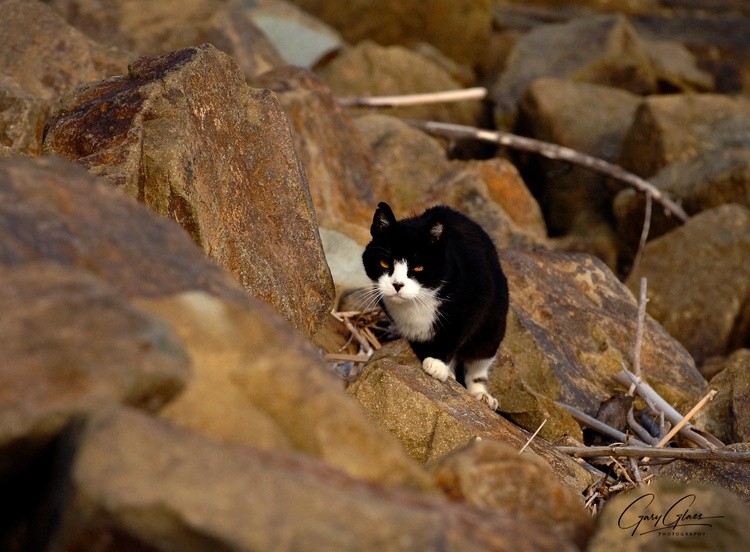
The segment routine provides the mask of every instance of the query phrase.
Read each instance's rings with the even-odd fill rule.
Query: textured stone
[[[442,91],[463,88],[463,84],[451,75],[449,71],[429,57],[400,46],[380,46],[368,40],[346,50],[329,62],[320,66],[316,71],[338,97],[397,95]],[[380,113],[399,117],[443,121],[476,126],[482,113],[481,103],[476,100],[453,103],[431,104],[404,107],[380,108]]]
[[[118,550],[129,549],[198,551],[211,550],[242,551],[278,549],[384,551],[419,550],[512,551],[529,552],[554,549],[563,552],[578,550],[572,543],[555,535],[541,533],[528,524],[497,513],[480,511],[451,503],[442,498],[362,483],[302,455],[263,452],[249,448],[215,444],[201,436],[130,411],[121,411],[86,427],[72,470],[70,501],[65,505],[61,528],[53,542],[55,550]]]
[[[0,74],[0,144],[7,146],[31,155],[38,155],[42,148],[42,133],[49,111],[49,105],[42,99],[31,95],[18,86],[14,80]]]
[[[150,410],[157,410],[181,391],[190,376],[189,360],[180,342],[167,326],[151,315],[134,307],[113,288],[85,271],[48,263],[27,263],[21,266],[0,268],[0,349],[0,488],[5,484],[8,474],[18,471],[44,451],[72,420],[115,403],[124,403]]]
[[[206,258],[179,226],[152,213],[135,201],[80,168],[61,159],[43,158],[39,159],[3,160],[0,164],[0,266],[11,266],[39,260],[49,260],[63,265],[86,269],[129,297],[159,297],[187,290],[203,290],[229,301],[250,305],[256,304],[227,273]]]
[[[239,69],[228,56],[208,45],[176,51],[163,56],[139,58],[131,64],[129,74],[90,85],[69,93],[50,122],[43,151],[65,157],[102,176],[160,214],[176,219],[209,256],[233,273],[250,293],[267,301],[299,330],[311,336],[329,311],[333,300],[333,284],[324,258],[305,176],[296,154],[286,119],[272,91],[248,88]]]
[[[448,56],[460,62],[471,65],[475,62],[487,40],[491,29],[491,3],[487,0],[470,0],[458,3],[448,0],[355,0],[344,3],[334,0],[292,0],[299,6],[338,29],[349,43],[357,43],[367,39],[383,44],[401,44],[409,46],[421,41],[432,44]]]
[[[255,75],[284,64],[283,59],[268,39],[253,22],[251,15],[243,0],[193,0],[186,2],[179,0],[164,0],[157,2],[146,0],[109,0],[104,3],[94,0],[48,0],[64,16],[69,23],[96,40],[104,44],[113,44],[140,55],[156,55],[204,43],[210,43],[231,56],[247,75]]]
[[[0,4],[0,34],[3,38],[3,46],[0,50],[0,73],[15,80],[18,85],[30,95],[44,100],[53,105],[63,92],[87,82],[122,73],[127,65],[128,55],[123,51],[116,48],[109,48],[96,43],[66,23],[53,9],[39,1],[19,0],[3,0]]]
[[[394,439],[373,425],[353,400],[345,393],[342,383],[319,358],[318,354],[287,326],[279,323],[262,311],[248,311],[201,294],[186,294],[175,298],[142,303],[142,307],[160,316],[184,342],[194,365],[195,379],[184,393],[164,410],[163,417],[227,443],[251,445],[272,450],[297,450],[319,458],[328,464],[359,479],[423,489],[431,485],[417,464],[407,457]]]
[[[474,398],[459,384],[452,380],[441,382],[424,373],[418,361],[404,341],[398,341],[379,350],[348,390],[362,405],[375,422],[397,438],[410,456],[421,463],[435,460],[479,438],[504,442],[518,450],[528,441],[528,434],[502,417],[491,411],[482,403]],[[581,493],[592,481],[592,476],[568,457],[557,452],[541,439],[533,439],[525,453],[541,458],[564,484]]]
[[[253,85],[274,91],[292,126],[295,148],[306,173],[318,223],[325,228],[344,230],[363,243],[369,241],[368,231],[374,209],[379,201],[392,201],[391,187],[376,168],[370,148],[346,112],[337,105],[329,89],[313,74],[300,68],[286,67],[262,75],[253,81]]]
[[[648,278],[649,296],[648,313],[663,325],[665,329],[688,349],[698,363],[711,356],[726,354],[746,343],[750,334],[750,314],[748,310],[750,302],[750,281],[747,276],[747,268],[750,264],[750,210],[743,206],[728,204],[704,212],[692,218],[683,226],[647,243],[640,263],[630,275],[626,283],[631,290],[638,288],[641,277]]]
[[[529,251],[510,249],[501,252],[501,261],[509,282],[512,316],[500,351],[512,357],[516,373],[504,371],[500,366],[491,376],[490,390],[496,393],[503,410],[503,392],[512,396],[525,389],[541,394],[553,401],[561,401],[594,416],[602,402],[619,390],[611,377],[631,365],[633,345],[636,333],[637,303],[630,291],[597,259],[584,255],[537,250]],[[688,352],[653,319],[647,316],[641,353],[643,376],[666,400],[680,409],[692,408],[706,386]],[[526,416],[535,414],[532,408]]]

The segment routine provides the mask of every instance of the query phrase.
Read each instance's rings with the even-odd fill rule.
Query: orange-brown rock
[[[176,51],[160,57],[141,57],[131,64],[129,74],[83,87],[67,95],[49,125],[43,150],[75,161],[147,205],[156,212],[179,222],[208,255],[230,271],[250,293],[267,301],[299,330],[311,336],[330,309],[333,298],[333,284],[324,258],[305,176],[296,155],[286,117],[271,91],[248,88],[240,69],[228,56],[208,45]]]

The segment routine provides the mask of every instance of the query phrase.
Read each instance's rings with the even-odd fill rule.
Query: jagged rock
[[[33,155],[37,155],[41,152],[42,144],[42,133],[49,111],[49,106],[47,102],[26,92],[12,78],[0,75],[0,144],[11,147],[19,151]]]
[[[129,74],[86,86],[68,94],[50,122],[44,145],[45,153],[55,153],[80,164],[163,215],[176,219],[211,258],[232,272],[252,294],[269,302],[299,330],[311,336],[329,311],[334,294],[332,281],[324,258],[305,176],[295,152],[287,121],[272,92],[248,88],[239,69],[228,56],[208,45],[176,51],[164,56],[139,58],[131,64]]]
[[[482,440],[473,443],[438,460],[429,467],[438,484],[451,499],[461,501],[477,507],[499,511],[516,519],[530,522],[545,533],[561,534],[583,548],[591,534],[593,527],[593,519],[584,507],[581,494],[573,491],[556,479],[554,472],[539,458],[519,454],[517,449],[496,441]]]
[[[150,410],[157,410],[181,391],[190,376],[189,360],[180,342],[167,326],[153,316],[133,306],[115,289],[84,270],[65,267],[51,263],[27,263],[17,266],[0,268],[0,332],[3,337],[0,341],[0,487],[7,485],[7,477],[19,471],[47,448],[72,420],[115,403],[124,403]]]
[[[231,56],[247,75],[255,75],[284,64],[282,57],[264,34],[254,23],[249,9],[243,0],[193,0],[186,2],[179,0],[164,0],[156,3],[149,0],[110,0],[104,3],[93,0],[49,0],[50,4],[64,16],[70,24],[94,39],[104,44],[113,44],[140,55],[156,55],[204,43],[210,43]]]
[[[231,0],[244,6],[248,11],[247,13],[273,44],[288,64],[300,67],[311,68],[319,61],[343,46],[343,40],[340,34],[332,28],[286,0],[254,0],[250,2],[243,0]]]
[[[593,552],[611,552],[615,550],[629,550],[636,551],[661,550],[669,552],[688,549],[703,550],[743,550],[750,539],[750,508],[728,492],[716,487],[691,483],[684,484],[671,481],[659,481],[633,491],[621,494],[608,501],[597,520],[597,529],[586,550]]]
[[[11,266],[39,260],[47,260],[89,271],[129,297],[155,297],[169,295],[187,290],[203,290],[229,301],[250,306],[259,304],[243,291],[230,275],[208,260],[177,225],[153,214],[135,201],[76,166],[58,158],[7,160],[0,162],[0,266]]]
[[[739,349],[733,353],[722,363],[721,370],[710,381],[710,388],[716,390],[717,394],[696,416],[696,422],[707,431],[713,434],[726,443],[750,442],[750,349]]]
[[[366,40],[373,40],[381,44],[400,44],[410,46],[417,42],[422,41],[432,44],[448,56],[462,63],[473,65],[484,46],[491,30],[491,3],[487,0],[472,0],[458,4],[449,0],[360,0],[344,3],[333,0],[293,0],[294,3],[338,29],[349,43],[357,43]]]
[[[535,531],[533,526],[501,514],[473,509],[435,497],[363,483],[350,478],[314,460],[299,455],[264,452],[245,447],[220,445],[190,432],[124,409],[88,425],[83,433],[72,469],[70,499],[65,506],[60,530],[52,541],[54,550],[121,550],[125,547],[190,551],[215,550],[240,551],[281,549],[382,551],[409,550],[524,551],[549,550],[572,551],[578,548],[559,536]]]
[[[671,163],[688,160],[702,152],[712,152],[734,148],[750,148],[750,100],[713,94],[675,94],[650,97],[644,100],[636,112],[633,123],[624,141],[620,163],[625,168],[645,178],[651,177],[660,169]]]
[[[517,42],[508,59],[508,66],[495,84],[492,95],[495,102],[495,119],[500,128],[509,128],[513,126],[517,104],[527,87],[536,79],[544,76],[562,78],[625,89],[640,95],[656,91],[656,75],[646,52],[644,44],[630,24],[623,17],[611,16],[590,16],[576,19],[568,23],[544,25],[535,28]]]
[[[458,89],[464,87],[447,70],[430,58],[400,46],[380,46],[367,40],[343,52],[328,63],[318,68],[317,72],[336,95],[342,97],[392,95],[423,93]],[[378,109],[383,114],[399,117],[443,121],[476,126],[482,114],[481,102],[474,100],[455,103],[435,104]]]
[[[69,25],[50,7],[36,0],[3,0],[0,4],[0,34],[3,38],[3,46],[0,50],[0,73],[13,79],[25,91],[32,96],[43,99],[51,105],[55,103],[63,92],[85,83],[122,73],[127,66],[128,54],[116,48],[106,47],[96,43]]]
[[[394,439],[374,426],[344,390],[342,382],[320,360],[318,354],[287,326],[279,323],[262,311],[252,311],[224,303],[205,294],[186,294],[178,297],[142,303],[143,307],[159,316],[170,325],[185,344],[194,366],[195,378],[186,391],[164,410],[163,417],[227,443],[251,445],[272,450],[297,450],[319,458],[328,464],[359,479],[423,489],[431,487],[428,479],[416,463],[407,457]]]
[[[504,442],[518,450],[528,441],[528,434],[490,410],[485,405],[468,394],[461,385],[452,380],[441,382],[424,373],[418,361],[404,341],[398,341],[379,350],[355,382],[348,388],[348,392],[358,400],[375,422],[399,440],[409,456],[422,463],[435,460],[479,438]],[[552,468],[559,480],[581,493],[592,481],[592,476],[566,456],[560,454],[540,439],[534,439],[526,450],[531,455],[539,457]]]
[[[725,354],[746,343],[750,332],[748,327],[750,298],[750,281],[747,277],[747,268],[750,264],[750,210],[743,206],[728,204],[704,212],[692,218],[681,227],[647,243],[641,261],[625,282],[632,291],[639,287],[640,278],[648,277],[649,303],[647,312],[663,325],[665,329],[688,349],[698,363],[711,356]]]
[[[370,148],[346,112],[337,105],[329,89],[313,74],[303,69],[292,67],[286,67],[265,74],[255,79],[253,85],[274,90],[292,126],[295,148],[306,173],[318,223],[325,228],[340,229],[344,226],[347,233],[365,243],[370,240],[368,231],[374,209],[378,201],[392,201],[391,188],[376,168]]]
[[[535,399],[538,393],[550,401],[561,401],[594,416],[601,403],[619,390],[611,377],[620,372],[622,365],[630,367],[636,331],[637,303],[633,296],[599,260],[585,255],[535,250],[508,249],[501,252],[501,262],[509,282],[512,315],[500,350],[513,359],[513,370],[508,371],[499,363],[491,374],[490,389],[500,401],[500,410],[515,402],[526,403],[526,409],[508,414],[528,429],[535,430],[546,415]],[[692,408],[706,386],[687,351],[653,319],[647,317],[641,353],[643,376],[664,398],[679,409]],[[548,439],[556,440],[562,435],[548,435]]]
[[[522,133],[540,140],[568,147],[583,153],[612,162],[619,157],[623,142],[641,98],[629,92],[608,87],[549,78],[541,78],[532,82],[521,99],[519,106],[519,127]],[[606,223],[614,190],[610,189],[602,176],[589,170],[574,167],[563,171],[559,162],[539,160],[534,167],[539,173],[538,195],[550,232],[554,235],[573,233],[588,234],[595,223]]]
[[[750,505],[750,466],[746,463],[720,462],[704,460],[699,461],[677,460],[663,467],[657,474],[657,480],[666,480],[679,481],[685,483],[698,482],[717,486],[727,490],[743,501],[746,505]],[[731,445],[721,449],[732,452],[750,452],[750,443],[745,442]]]

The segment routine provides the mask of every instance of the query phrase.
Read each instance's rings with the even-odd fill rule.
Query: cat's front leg
[[[466,387],[470,394],[485,404],[492,410],[497,410],[499,401],[490,395],[488,388],[489,378],[489,369],[494,361],[494,357],[469,361],[464,362]]]
[[[455,362],[450,360],[447,364],[443,361],[437,358],[431,357],[426,357],[422,362],[423,370],[432,377],[440,381],[445,382],[450,377],[455,380]]]

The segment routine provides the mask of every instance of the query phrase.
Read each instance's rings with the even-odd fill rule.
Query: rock
[[[153,411],[158,409],[182,391],[190,375],[189,360],[180,342],[167,326],[151,315],[133,306],[115,289],[84,270],[65,267],[51,263],[27,263],[21,266],[0,268],[0,332],[4,338],[0,342],[0,487],[7,483],[7,477],[17,473],[44,451],[71,421],[112,404],[122,403]]]
[[[730,492],[750,507],[750,466],[746,463],[721,462],[704,460],[698,461],[677,460],[661,468],[657,475],[657,480],[668,480],[686,483],[697,482],[723,488]],[[745,442],[732,445],[719,449],[734,452],[750,452],[750,443]]]
[[[650,180],[653,185],[677,201],[690,216],[726,203],[737,203],[750,208],[750,151],[742,148],[721,148],[700,153],[687,160],[673,162],[659,170]],[[613,206],[619,232],[631,246],[631,254],[634,254],[641,234],[645,211],[645,197],[629,188],[620,192],[616,197]],[[656,203],[652,213],[649,237],[653,239],[679,226],[680,222],[675,217],[667,215],[661,207]]]
[[[519,128],[523,134],[544,141],[568,147],[612,163],[620,156],[623,140],[632,122],[641,98],[628,91],[586,83],[547,78],[539,78],[531,83],[521,99],[519,107]],[[610,206],[614,191],[600,174],[576,167],[564,171],[561,163],[547,160],[535,160],[535,165],[529,169],[539,173],[539,191],[538,195],[551,235],[574,233],[587,236],[592,226],[608,223]]]
[[[743,550],[750,537],[750,508],[728,492],[712,486],[693,483],[686,484],[669,481],[658,481],[635,491],[621,494],[608,501],[597,520],[597,529],[586,550],[593,552],[610,552],[614,550],[642,551],[653,550],[675,551],[688,549],[701,550]]]
[[[464,86],[453,77],[442,66],[431,59],[400,46],[380,46],[367,40],[343,52],[328,63],[316,70],[337,97],[397,95],[421,93],[460,89]],[[378,109],[383,114],[399,117],[442,121],[476,126],[482,114],[481,102],[474,100],[455,103],[434,104]]]
[[[570,551],[578,548],[557,536],[534,531],[532,526],[503,515],[471,509],[438,498],[359,482],[301,455],[263,452],[250,448],[219,445],[195,434],[130,411],[121,411],[87,426],[80,440],[79,450],[72,468],[70,501],[65,505],[61,529],[52,541],[55,550],[121,550],[125,547],[194,551],[210,549],[247,551],[280,549],[384,551],[405,550],[533,551],[547,549]]]
[[[504,418],[491,411],[482,403],[471,397],[461,385],[452,380],[441,382],[424,373],[416,358],[404,341],[398,341],[379,350],[353,384],[349,386],[348,392],[358,400],[373,420],[399,440],[409,456],[422,463],[435,460],[477,439],[502,441],[519,451],[529,439],[527,434]],[[558,479],[580,493],[592,482],[592,477],[568,457],[559,453],[540,439],[534,439],[526,450],[528,454],[540,458],[553,469]]]
[[[625,282],[631,290],[637,289],[641,277],[648,278],[649,300],[648,311],[665,329],[688,349],[698,363],[711,356],[724,354],[748,342],[748,306],[750,299],[750,282],[747,277],[747,268],[750,264],[750,209],[734,204],[728,204],[704,212],[692,218],[683,226],[647,243],[641,261]]]
[[[226,443],[250,445],[273,450],[297,450],[318,458],[358,479],[422,489],[432,486],[417,464],[407,457],[394,439],[375,427],[343,389],[343,383],[321,362],[317,353],[287,326],[260,312],[255,312],[225,303],[204,294],[190,293],[178,297],[141,303],[142,307],[157,315],[172,327],[185,344],[194,366],[195,378],[187,390],[163,411],[165,418]]]
[[[517,42],[508,59],[507,67],[494,86],[492,96],[495,103],[495,120],[500,128],[511,128],[515,120],[517,103],[528,86],[536,79],[544,76],[562,78],[625,89],[637,94],[643,94],[656,91],[656,73],[646,51],[646,47],[633,28],[623,17],[609,16],[590,16],[576,19],[568,23],[544,25],[535,28]]]
[[[583,549],[593,530],[593,519],[585,509],[581,495],[557,480],[554,473],[544,461],[530,455],[519,455],[517,449],[496,441],[483,440],[477,441],[438,460],[429,467],[438,484],[451,499],[465,502],[475,507],[496,510],[516,519],[530,522],[543,533],[560,534],[574,542]]]
[[[265,74],[255,79],[253,84],[261,88],[267,88],[274,91],[292,126],[295,149],[305,170],[318,222],[321,226],[333,229],[346,228],[346,232],[365,244],[369,239],[369,228],[374,210],[378,201],[392,201],[391,188],[377,169],[368,145],[346,112],[337,105],[329,89],[313,74],[300,68],[286,67]]]
[[[141,57],[131,64],[129,74],[90,85],[69,93],[50,122],[44,145],[44,153],[60,155],[81,165],[146,204],[156,212],[177,220],[209,256],[233,273],[250,293],[267,301],[301,332],[312,335],[330,310],[334,292],[330,274],[325,263],[307,183],[294,149],[286,118],[271,91],[248,88],[239,69],[229,57],[209,45],[176,51],[161,57]]]
[[[711,389],[717,390],[717,394],[696,416],[696,423],[726,443],[750,442],[750,349],[739,349],[731,354],[726,360],[720,372],[713,377],[710,382]]]
[[[372,283],[365,273],[361,257],[364,247],[359,243],[340,232],[320,227],[320,234],[327,262],[338,291],[342,290],[369,287]]]
[[[263,32],[288,64],[309,69],[328,55],[340,49],[344,43],[340,34],[331,27],[300,9],[292,3],[284,0],[256,0],[252,2],[244,2],[244,0],[235,0],[244,6],[252,20]]]
[[[422,207],[434,184],[451,166],[445,152],[439,141],[412,127],[396,118],[387,115],[367,114],[356,119],[355,124],[369,144],[374,156],[376,165],[390,186],[393,196],[392,207],[399,213]]]
[[[492,372],[489,389],[495,393],[503,411],[508,402],[506,393],[512,398],[522,391],[531,408],[525,411],[526,421],[536,413],[535,392],[552,401],[560,401],[594,416],[601,403],[620,390],[612,380],[612,376],[620,372],[623,365],[630,367],[636,331],[637,303],[633,296],[599,260],[585,255],[535,250],[509,249],[501,252],[501,262],[509,283],[512,315],[500,351],[513,359],[515,372],[506,372],[501,365]],[[667,401],[686,412],[699,399],[706,386],[687,351],[653,319],[647,317],[641,353],[641,361],[644,377]],[[537,426],[525,427],[534,431],[542,419],[531,418]]]
[[[260,304],[248,296],[228,274],[206,258],[179,226],[152,213],[135,201],[97,179],[79,167],[57,158],[6,160],[0,162],[0,266],[12,266],[40,260],[46,260],[91,272],[128,297],[161,297],[187,290],[202,290],[229,301],[251,306]]]
[[[49,111],[47,102],[26,92],[12,78],[0,75],[0,143],[31,155],[37,155],[41,152],[42,144],[42,133]]]
[[[645,178],[651,177],[660,169],[671,163],[688,160],[703,152],[714,152],[734,148],[749,148],[750,144],[748,131],[750,127],[750,100],[713,94],[682,94],[678,95],[653,96],[645,99],[636,112],[633,123],[624,141],[620,164],[625,168]]]
[[[491,28],[491,3],[487,0],[472,0],[458,4],[447,0],[431,0],[426,2],[417,0],[359,0],[343,4],[334,0],[292,0],[300,7],[325,21],[340,31],[349,43],[358,43],[364,40],[373,40],[381,44],[398,44],[410,46],[419,41],[430,43],[452,59],[468,65],[473,65],[488,39]]]
[[[246,74],[252,76],[284,64],[282,57],[264,34],[253,22],[250,11],[243,0],[192,0],[188,3],[177,0],[167,0],[157,3],[146,0],[111,0],[103,4],[94,0],[49,0],[51,4],[64,16],[69,23],[94,39],[104,44],[113,44],[140,55],[156,55],[204,43],[211,43],[220,50],[230,55]]]
[[[45,100],[52,106],[63,92],[85,83],[122,73],[127,65],[128,55],[119,49],[106,47],[96,43],[68,25],[54,10],[40,1],[18,0],[3,0],[0,4],[0,34],[3,38],[3,47],[0,51],[0,74],[13,79],[28,95]]]

